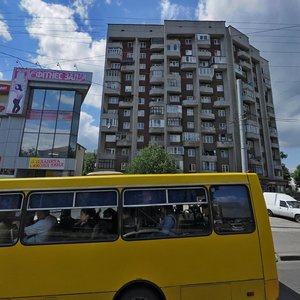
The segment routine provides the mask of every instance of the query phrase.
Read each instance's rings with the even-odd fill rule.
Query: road
[[[277,265],[278,273],[280,284],[280,300],[300,300],[300,224],[293,221],[281,218],[271,217],[270,220],[275,250],[278,256],[278,260]]]

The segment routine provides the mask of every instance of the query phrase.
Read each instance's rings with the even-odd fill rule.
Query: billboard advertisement
[[[29,163],[29,169],[39,169],[58,170],[63,170],[65,167],[65,159],[47,158],[30,158]]]

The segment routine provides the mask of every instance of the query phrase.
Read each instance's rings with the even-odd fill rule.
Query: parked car
[[[267,208],[267,209],[269,216],[279,216],[283,217],[292,218],[297,222],[300,223],[300,202],[299,202],[290,196],[286,194],[282,193],[278,193],[267,192],[263,193]]]

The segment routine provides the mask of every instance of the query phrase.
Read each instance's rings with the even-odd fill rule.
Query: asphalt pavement
[[[280,295],[279,300],[300,300],[300,223],[296,223],[295,221],[287,219],[274,217],[270,217],[270,220],[273,238],[275,250],[278,258],[277,267],[280,284]]]

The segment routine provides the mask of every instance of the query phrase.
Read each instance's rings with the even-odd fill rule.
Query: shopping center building
[[[77,143],[80,113],[81,106],[92,82],[92,72],[78,72],[58,70],[15,68],[11,81],[0,81],[0,177],[24,177],[47,176],[59,176],[76,175],[78,168],[77,156],[81,156],[84,148]]]

